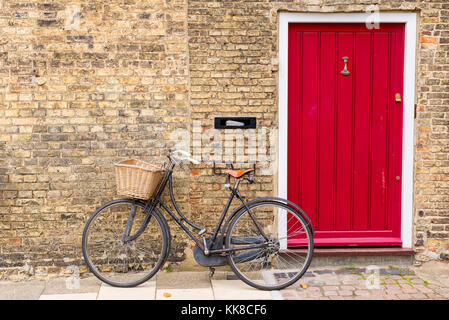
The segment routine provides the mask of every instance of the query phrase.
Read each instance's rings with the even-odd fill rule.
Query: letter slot
[[[256,117],[215,117],[214,120],[214,125],[215,129],[252,129],[256,128]]]

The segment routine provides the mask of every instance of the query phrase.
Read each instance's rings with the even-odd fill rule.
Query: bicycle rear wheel
[[[307,222],[297,210],[281,202],[275,201],[260,201],[249,205],[250,214],[248,210],[244,209],[234,217],[229,226],[226,238],[226,249],[235,249],[228,256],[228,261],[235,274],[243,281],[249,285],[262,290],[279,290],[291,285],[301,278],[308,268],[311,262],[314,246],[312,232]],[[297,247],[290,247],[293,239]],[[254,248],[239,249],[253,245]]]
[[[92,273],[102,281],[113,286],[124,287],[131,287],[136,286],[148,280],[158,271],[165,261],[168,253],[169,245],[169,235],[165,220],[153,212],[146,228],[137,238],[131,241],[124,240],[125,227],[132,221],[129,235],[133,235],[142,225],[147,215],[144,211],[144,204],[131,199],[120,199],[108,203],[99,208],[90,218],[86,224],[83,234],[82,243],[82,249],[85,260]],[[134,219],[129,218],[134,214]]]

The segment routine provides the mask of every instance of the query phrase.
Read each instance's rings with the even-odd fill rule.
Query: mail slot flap
[[[215,126],[215,129],[252,129],[256,128],[256,117],[215,117],[214,122]]]

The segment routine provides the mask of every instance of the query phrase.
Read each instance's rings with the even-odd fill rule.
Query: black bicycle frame
[[[166,174],[156,195],[153,200],[148,200],[145,204],[144,212],[148,213],[138,231],[133,235],[127,236],[126,232],[129,233],[133,222],[135,215],[135,211],[132,210],[128,219],[127,226],[123,239],[127,242],[136,239],[146,228],[150,220],[152,211],[155,211],[162,216],[163,216],[159,209],[157,207],[158,205],[165,210],[201,249],[209,254],[217,254],[239,250],[243,250],[261,248],[266,246],[266,244],[257,244],[245,246],[239,246],[238,248],[209,250],[209,248],[214,244],[221,229],[223,223],[234,197],[238,198],[246,209],[262,236],[268,241],[268,238],[263,231],[261,227],[248,207],[245,201],[238,191],[238,186],[241,180],[237,180],[234,188],[229,185],[229,176],[227,185],[231,192],[231,193],[214,231],[212,232],[209,231],[196,225],[183,215],[176,202],[173,191],[172,175],[175,164],[172,163]],[[199,230],[201,234],[207,233],[212,235],[212,240],[208,246],[206,242],[202,243],[201,240],[196,237],[194,233],[185,226],[184,221],[193,228]],[[169,185],[170,199],[179,217],[165,204],[161,198],[162,194],[168,182]]]

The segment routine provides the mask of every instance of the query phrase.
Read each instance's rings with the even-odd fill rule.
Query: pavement
[[[6,280],[0,281],[0,300],[336,300],[449,300],[449,264],[440,265],[436,264],[428,268],[398,267],[391,266],[375,267],[361,267],[353,266],[326,268],[310,268],[304,276],[295,284],[281,291],[262,291],[251,287],[239,280],[230,271],[217,271],[213,277],[209,278],[208,271],[190,272],[159,272],[154,278],[135,288],[116,288],[103,283],[90,274],[83,274],[79,278],[67,277],[59,277],[47,279],[31,279],[24,281],[14,281]]]
[[[361,268],[351,266],[334,270],[330,269],[318,270],[308,273],[295,284],[281,291],[282,298],[288,300],[449,300],[449,286],[439,281],[437,276],[431,282],[427,274],[419,274],[412,268],[387,266],[389,267]],[[446,264],[446,273],[449,273],[449,269]]]

